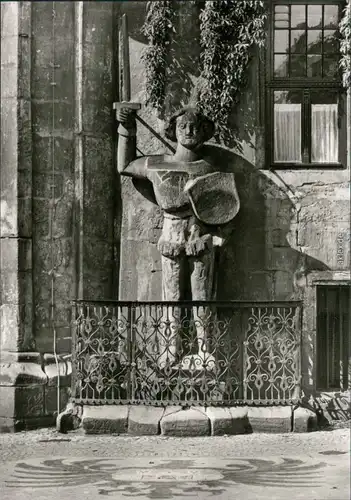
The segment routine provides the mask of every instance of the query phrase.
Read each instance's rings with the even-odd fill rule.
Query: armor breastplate
[[[171,212],[183,212],[190,208],[190,202],[188,193],[184,189],[188,181],[207,174],[213,172],[213,168],[209,163],[204,160],[193,162],[177,162],[173,160],[171,156],[164,155],[147,157],[147,171],[149,180],[152,182],[157,203],[163,210]]]

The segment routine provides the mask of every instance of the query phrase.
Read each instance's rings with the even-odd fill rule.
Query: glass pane
[[[338,52],[338,45],[337,32],[334,30],[326,30],[324,31],[324,35],[323,46],[324,52],[334,52],[334,53]]]
[[[297,28],[302,29],[306,27],[306,12],[305,5],[292,5],[291,8],[291,27],[293,28]]]
[[[338,93],[334,90],[335,91],[328,89],[326,90],[322,89],[318,89],[318,92],[317,90],[311,91],[310,95],[311,100],[311,104],[337,104],[338,102]]]
[[[313,54],[320,54],[322,51],[322,31],[320,30],[308,30],[308,53]]]
[[[275,9],[275,27],[283,27],[288,28],[289,26],[289,8],[286,4],[285,6],[276,6]]]
[[[309,28],[313,28],[322,27],[322,5],[309,5],[308,8],[308,26]]]
[[[276,21],[275,24],[275,28],[288,28],[289,25],[288,22],[284,21]]]
[[[311,146],[312,162],[317,163],[338,163],[338,113],[337,94],[329,91],[311,92]]]
[[[338,26],[338,6],[336,5],[325,5],[324,8],[324,27],[327,28],[335,28],[335,30]]]
[[[322,75],[322,56],[320,55],[308,55],[307,58],[307,76],[310,77],[321,77]]]
[[[287,77],[288,75],[288,56],[283,54],[275,54],[274,59],[274,76],[277,77]]]
[[[302,30],[291,30],[291,52],[305,53],[306,47],[306,31]]]
[[[289,51],[288,50],[289,44],[289,31],[287,30],[275,30],[274,35],[274,51],[276,52],[280,52],[280,53]]]
[[[294,90],[292,91],[278,91],[274,92],[274,162],[284,162],[301,163],[301,92]]]
[[[275,8],[275,14],[288,14],[289,10],[289,9],[288,5],[276,5]]]
[[[337,78],[339,75],[339,68],[338,64],[339,60],[337,55],[333,56],[324,56],[323,65],[323,76],[326,77]]]
[[[302,77],[306,76],[306,57],[303,55],[292,55],[291,57],[291,61],[290,76],[293,77]]]

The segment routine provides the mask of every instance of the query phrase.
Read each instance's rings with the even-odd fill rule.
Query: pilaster
[[[35,348],[33,333],[32,216],[32,145],[31,94],[31,2],[1,2],[1,164],[0,259],[1,282],[0,315],[0,430],[13,430],[21,426],[21,422],[37,417],[41,413],[43,394],[43,385],[47,379],[41,368],[40,354],[33,352]]]
[[[115,45],[117,18],[116,7],[113,2],[75,2],[75,161],[76,228],[77,272],[78,280],[77,297],[88,299],[113,299],[117,294],[115,255],[119,253],[115,246],[115,211],[118,195],[118,188],[115,167],[115,120],[113,110],[113,103],[116,99],[116,57],[117,49]]]

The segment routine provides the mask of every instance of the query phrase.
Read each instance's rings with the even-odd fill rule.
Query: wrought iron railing
[[[72,399],[76,402],[91,404],[116,404],[120,403],[161,405],[174,404],[186,405],[277,404],[289,404],[300,399],[301,362],[301,302],[278,302],[258,303],[236,302],[110,302],[74,301]]]

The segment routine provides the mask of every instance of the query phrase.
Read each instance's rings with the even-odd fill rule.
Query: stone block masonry
[[[309,432],[317,429],[317,419],[315,413],[304,408],[298,408],[293,411],[292,407],[206,407],[197,406],[192,407],[172,406],[162,407],[123,405],[107,405],[95,406],[83,405],[82,426],[86,434],[121,434],[128,433],[134,435],[158,435],[180,437],[186,437],[247,434],[253,432],[274,433]],[[60,423],[60,416],[58,422],[58,430],[65,431]]]
[[[9,431],[55,423],[55,414],[64,408],[70,396],[71,312],[70,299],[81,297],[96,299],[117,299],[117,288],[114,275],[118,253],[115,238],[116,196],[117,188],[114,166],[115,145],[114,140],[115,122],[112,105],[117,99],[115,44],[116,5],[111,2],[1,2],[1,170],[0,250],[1,292],[0,321],[1,330],[0,361],[0,429]],[[54,350],[59,356],[53,359]]]

